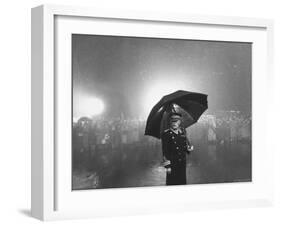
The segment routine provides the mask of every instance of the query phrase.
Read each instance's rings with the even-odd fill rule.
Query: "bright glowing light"
[[[98,98],[86,96],[81,96],[77,101],[76,111],[80,118],[81,117],[85,116],[87,117],[91,117],[100,114],[104,111],[104,104],[102,100]]]
[[[144,103],[144,111],[145,115],[148,115],[153,106],[165,95],[169,94],[178,90],[182,90],[186,89],[186,85],[182,82],[178,81],[174,81],[171,79],[169,80],[165,80],[157,81],[153,82],[147,91],[145,96]]]

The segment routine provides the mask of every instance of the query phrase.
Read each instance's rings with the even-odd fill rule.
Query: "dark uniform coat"
[[[166,184],[169,185],[179,185],[186,184],[186,154],[189,154],[188,147],[190,143],[187,138],[186,133],[184,128],[180,128],[178,134],[173,131],[172,129],[168,129],[164,131],[161,138],[162,142],[162,147],[164,159],[170,161],[170,165],[165,168],[171,167],[171,172],[167,172],[166,180]]]

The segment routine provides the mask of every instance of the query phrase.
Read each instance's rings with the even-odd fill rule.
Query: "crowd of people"
[[[146,148],[154,148],[161,144],[159,140],[149,136],[144,135],[146,120],[141,118],[127,119],[118,118],[104,119],[106,118],[91,119],[86,117],[82,117],[78,121],[73,123],[73,142],[74,150],[79,151],[93,151],[98,148],[107,149],[116,149],[121,147],[139,144]],[[251,141],[251,118],[244,115],[239,112],[234,112],[230,111],[215,115],[207,114],[202,116],[197,123],[187,129],[187,133],[190,137],[191,140],[198,140],[211,143],[217,142],[221,143],[225,142],[246,141]]]
[[[215,114],[210,114],[204,115],[199,119],[198,123],[188,129],[188,131],[192,138],[190,139],[197,141],[206,142],[214,144],[229,144],[233,142],[251,142],[251,117],[243,114],[238,111],[225,111],[223,112],[218,112]]]
[[[73,138],[72,142],[73,160],[73,166],[77,168],[86,167],[88,166],[101,168],[110,166],[122,168],[121,167],[127,164],[145,164],[155,160],[157,161],[160,157],[159,148],[161,144],[160,141],[149,136],[144,136],[146,121],[142,119],[133,119],[113,118],[109,119],[101,118],[90,119],[90,118],[83,117],[73,124],[73,133],[72,131]],[[114,166],[110,163],[114,161]]]
[[[129,118],[119,117],[110,119],[101,117],[95,118],[82,117],[73,123],[72,139],[72,148],[73,164],[74,170],[85,169],[103,174],[103,177],[111,172],[117,172],[122,168],[128,168],[128,165],[149,164],[153,162],[161,162],[162,158],[161,144],[161,140],[148,136],[144,135],[146,123],[146,119],[138,118]],[[188,137],[193,144],[219,145],[223,147],[234,142],[251,142],[251,117],[245,115],[239,112],[229,111],[227,112],[217,112],[213,114],[204,114],[197,123],[186,129]]]

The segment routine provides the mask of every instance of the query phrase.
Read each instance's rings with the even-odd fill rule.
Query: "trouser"
[[[186,180],[186,161],[182,161],[180,162],[176,162],[171,164],[171,172],[167,172],[166,177],[166,185],[182,185],[187,183]]]

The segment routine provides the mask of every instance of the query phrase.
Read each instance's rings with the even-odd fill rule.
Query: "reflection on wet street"
[[[144,150],[133,147],[125,152],[116,151],[113,155],[112,159],[89,157],[87,163],[91,166],[86,170],[75,170],[73,174],[73,189],[111,188],[130,187],[155,186],[165,185],[166,173],[165,168],[161,166],[161,161],[162,153],[160,144],[152,147],[148,147]],[[230,142],[232,143],[209,144],[195,144],[195,151],[189,155],[187,161],[187,184],[215,183],[230,182],[240,182],[251,181],[251,146],[249,142]],[[142,156],[149,156],[149,158],[142,159]]]

